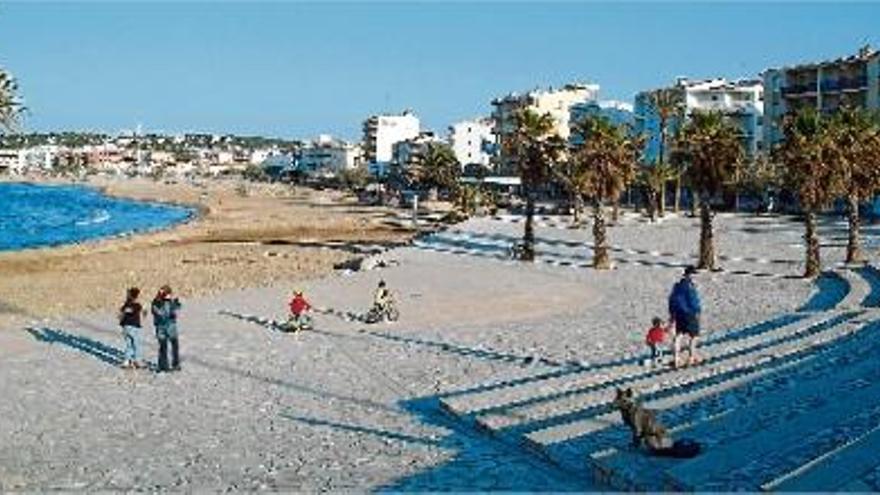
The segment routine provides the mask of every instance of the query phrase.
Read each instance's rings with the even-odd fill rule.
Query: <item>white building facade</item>
[[[10,173],[11,174],[20,174],[25,165],[24,150],[14,149],[0,149],[0,174]]]
[[[702,80],[690,80],[680,77],[670,89],[677,92],[682,103],[685,118],[697,111],[721,111],[740,131],[740,137],[745,153],[752,158],[763,150],[764,96],[763,81],[746,79],[731,81],[721,78]],[[656,162],[659,157],[660,147],[660,118],[651,98],[653,91],[648,91],[637,94],[635,102],[635,131],[647,135],[645,158],[650,163]],[[668,124],[667,130],[670,137],[682,123],[673,118]]]
[[[495,144],[495,136],[493,130],[493,123],[491,119],[482,118],[458,122],[449,127],[449,143],[457,159],[463,168],[468,165],[478,165],[489,168]]]
[[[493,111],[491,116],[493,123],[493,132],[495,136],[497,149],[503,149],[506,141],[514,129],[514,116],[520,109],[528,109],[540,115],[549,114],[553,120],[553,132],[566,140],[570,137],[570,127],[571,107],[575,105],[595,101],[598,97],[600,87],[596,84],[570,84],[559,89],[535,90],[524,94],[512,93],[492,101]],[[500,173],[512,173],[512,165],[499,158],[497,165]]]
[[[393,159],[393,147],[395,143],[417,137],[420,131],[420,120],[408,110],[399,115],[375,115],[368,118],[363,125],[363,146],[364,160],[369,166],[372,172],[377,175],[384,175],[386,169]]]
[[[310,175],[327,177],[334,176],[344,170],[355,168],[362,164],[362,152],[360,146],[335,139],[327,135],[322,135],[311,143],[301,149],[298,164],[298,169]]]
[[[433,132],[426,131],[413,138],[400,141],[394,144],[393,151],[392,163],[399,166],[405,167],[425,156],[429,146],[432,144],[445,144],[443,140],[437,137]]]

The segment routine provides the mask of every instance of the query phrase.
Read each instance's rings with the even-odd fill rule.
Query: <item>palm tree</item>
[[[0,130],[12,131],[16,129],[19,123],[21,116],[25,110],[18,92],[18,86],[11,74],[0,68]]]
[[[640,169],[637,180],[645,189],[647,198],[646,199],[650,221],[655,222],[663,202],[662,197],[665,193],[665,184],[675,176],[675,172],[669,165],[653,164],[643,164]]]
[[[774,191],[778,190],[782,183],[781,170],[777,163],[772,160],[767,154],[762,153],[754,157],[749,164],[743,171],[738,180],[736,186],[749,194],[761,198],[761,204],[764,205],[769,201],[769,195]]]
[[[534,245],[534,231],[533,220],[535,208],[535,197],[537,188],[548,180],[554,165],[561,157],[566,144],[554,131],[554,121],[550,114],[540,115],[530,109],[522,109],[513,114],[513,131],[502,143],[502,153],[516,163],[526,201],[526,217],[521,257],[525,261],[533,261],[535,256]]]
[[[579,228],[581,224],[580,214],[583,207],[583,192],[579,189],[577,181],[578,171],[572,160],[564,160],[556,167],[554,167],[553,173],[554,177],[569,194],[569,203],[573,214],[571,228]]]
[[[849,232],[846,256],[846,263],[853,263],[861,261],[859,204],[874,197],[880,189],[880,138],[880,129],[873,115],[862,109],[845,108],[838,111],[829,124],[835,151],[834,155],[839,161],[843,177],[847,205]]]
[[[420,173],[422,187],[441,189],[447,191],[456,196],[460,185],[459,180],[461,176],[461,167],[451,147],[444,143],[429,143],[425,152],[417,162],[416,167],[421,169]]]
[[[666,165],[669,140],[669,124],[676,120],[680,125],[684,112],[684,103],[681,90],[677,88],[661,88],[650,93],[650,100],[659,120],[660,139],[657,164],[661,166]],[[676,180],[675,190],[674,211],[678,213],[680,206],[681,180],[681,173],[669,175]],[[666,181],[661,184],[660,190],[659,214],[662,218],[665,214],[666,194]]]
[[[629,184],[634,180],[642,146],[642,139],[632,139],[624,127],[615,125],[605,118],[598,116],[591,116],[576,124],[573,132],[582,138],[573,149],[569,159],[575,172],[574,177],[577,190],[582,192],[593,200],[593,224],[594,246],[593,264],[595,269],[606,269],[610,267],[604,213],[607,201],[616,201]]]
[[[713,214],[711,200],[717,196],[735,175],[738,163],[743,155],[742,145],[738,137],[738,130],[721,112],[694,112],[677,139],[677,152],[687,167],[687,180],[700,199],[700,210],[701,226],[698,268],[716,270],[716,260],[714,242]]]
[[[804,214],[806,255],[805,277],[810,278],[817,276],[821,271],[819,243],[816,231],[816,213],[829,205],[839,193],[844,190],[841,169],[834,156],[835,151],[827,123],[815,109],[807,107],[785,120],[783,128],[784,134],[784,141],[776,150],[779,161],[783,164],[785,180],[789,188],[796,192]]]

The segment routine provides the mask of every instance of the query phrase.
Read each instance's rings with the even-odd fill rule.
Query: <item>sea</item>
[[[188,220],[197,213],[194,209],[180,206],[115,198],[105,195],[95,188],[75,185],[38,185],[23,183],[0,183],[0,251],[8,251],[73,244],[92,240],[163,229]]]

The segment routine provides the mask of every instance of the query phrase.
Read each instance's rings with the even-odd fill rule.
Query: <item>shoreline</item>
[[[389,224],[395,212],[389,208],[360,206],[348,195],[335,191],[318,191],[278,184],[250,183],[234,180],[206,180],[194,184],[182,181],[173,183],[143,179],[94,178],[87,181],[52,178],[22,181],[38,185],[73,185],[91,187],[108,196],[120,199],[185,206],[193,212],[189,220],[173,226],[68,244],[0,252],[0,329],[18,326],[24,322],[116,308],[126,287],[139,286],[146,295],[163,283],[171,284],[182,297],[206,296],[226,290],[269,286],[315,278],[332,272],[335,265],[357,256],[349,247],[361,244],[395,245],[410,239],[419,232]]]
[[[93,190],[105,197],[124,202],[137,203],[150,206],[171,207],[186,210],[186,217],[182,220],[159,224],[151,227],[124,231],[92,238],[87,238],[54,244],[35,245],[16,249],[0,249],[0,254],[32,251],[49,250],[77,245],[86,246],[102,242],[142,235],[147,235],[168,230],[172,230],[189,223],[196,222],[209,212],[196,205],[176,202],[139,199],[127,196],[114,194],[108,190],[106,186],[98,186],[90,183],[70,182],[43,182],[32,180],[0,180],[4,184],[18,184],[42,187],[54,187],[59,186],[76,187]]]

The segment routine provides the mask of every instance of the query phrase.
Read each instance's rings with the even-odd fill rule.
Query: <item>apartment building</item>
[[[506,141],[512,133],[514,124],[513,117],[520,109],[528,109],[539,114],[548,114],[552,117],[554,125],[553,131],[564,139],[568,139],[570,134],[571,107],[580,103],[586,103],[597,99],[600,87],[596,84],[567,84],[560,89],[534,90],[524,94],[512,93],[491,102],[494,108],[491,116],[497,147],[502,150]],[[508,174],[513,171],[513,163],[507,163],[503,156],[496,160],[498,172]]]
[[[443,140],[430,131],[422,131],[416,137],[400,141],[394,144],[392,162],[396,165],[405,167],[425,156],[427,152],[428,148],[431,144],[446,144]]]
[[[478,165],[489,168],[493,154],[495,142],[495,136],[493,132],[493,120],[485,118],[479,118],[455,123],[449,127],[449,141],[452,149],[457,159],[463,168],[468,165]]]
[[[362,152],[359,145],[348,143],[327,135],[320,135],[319,137],[301,149],[298,162],[298,169],[310,175],[323,176],[327,177],[335,175],[344,170],[351,169],[361,165],[362,161]]]
[[[764,141],[771,145],[779,143],[783,138],[782,126],[785,115],[795,112],[800,108],[811,107],[825,113],[831,113],[844,106],[872,109],[880,109],[880,52],[866,45],[853,55],[833,60],[815,62],[765,70],[762,74],[765,89],[767,93],[766,116],[767,124],[764,128]]]
[[[754,156],[764,149],[764,92],[762,80],[746,79],[731,81],[721,78],[698,80],[691,80],[679,77],[669,89],[677,93],[683,107],[683,115],[687,117],[697,111],[720,111],[732,121],[739,129],[744,150],[748,156]],[[652,99],[653,90],[639,93],[635,99],[635,131],[646,136],[645,160],[651,163],[658,161],[660,149],[660,118]],[[682,124],[675,118],[671,118],[667,128],[670,136]]]
[[[0,149],[0,174],[12,173],[17,174],[23,168],[25,161],[23,151],[18,149]]]
[[[634,126],[634,119],[633,106],[628,103],[610,100],[608,101],[593,101],[572,105],[570,109],[570,125],[573,127],[576,123],[585,119],[590,116],[600,116],[605,118],[616,125]],[[569,139],[570,142],[575,142],[577,137],[572,134]]]
[[[407,110],[399,115],[375,115],[368,118],[363,125],[363,145],[364,160],[368,165],[372,173],[379,176],[384,175],[393,158],[393,147],[395,143],[417,137],[420,131],[420,123],[418,118],[411,112]]]

